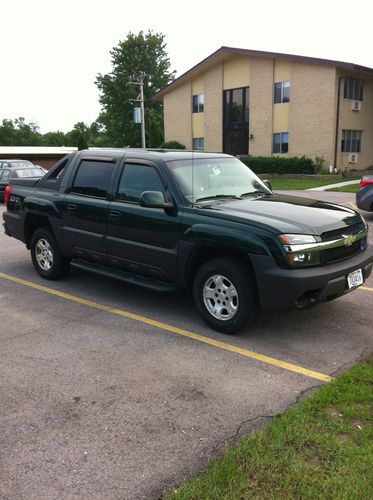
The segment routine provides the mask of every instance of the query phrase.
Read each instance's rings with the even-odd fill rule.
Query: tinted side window
[[[109,187],[110,181],[114,167],[114,163],[88,160],[82,160],[78,168],[71,191],[73,193],[102,198],[106,198],[107,192]]]
[[[135,202],[138,202],[141,194],[145,191],[158,191],[165,192],[159,175],[154,167],[142,165],[133,165],[127,164],[122,172],[117,194],[116,199]]]
[[[1,175],[1,180],[5,180],[9,179],[10,175],[10,170],[3,170],[2,177]]]

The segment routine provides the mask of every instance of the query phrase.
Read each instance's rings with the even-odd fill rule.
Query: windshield
[[[181,190],[186,199],[192,203],[211,200],[213,198],[220,198],[247,196],[258,193],[271,194],[271,192],[257,176],[244,164],[237,159],[232,157],[217,157],[213,158],[179,160],[167,162],[172,171]]]
[[[44,171],[38,168],[23,168],[25,169],[21,169],[17,170],[17,175],[19,178],[36,177],[43,177],[45,173]]]

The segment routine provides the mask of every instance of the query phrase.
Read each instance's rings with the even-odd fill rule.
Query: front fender
[[[220,225],[218,226],[207,224],[197,224],[188,228],[184,235],[184,241],[191,243],[195,243],[196,246],[203,246],[207,245],[224,250],[229,250],[246,254],[265,255],[270,255],[268,243],[271,240],[266,232],[257,228],[253,228],[245,225],[234,224],[227,226]]]

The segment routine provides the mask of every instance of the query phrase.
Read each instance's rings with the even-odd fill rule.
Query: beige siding
[[[191,83],[188,82],[164,96],[164,114],[165,118],[164,122],[165,132],[165,141],[176,140],[185,145],[187,149],[192,149],[192,106],[191,108],[192,90]]]
[[[343,79],[341,85],[340,121],[338,143],[338,154],[337,167],[342,170],[346,169],[364,169],[373,164],[373,81],[365,80],[364,85],[364,99],[361,105],[361,111],[352,111],[352,101],[343,98]],[[353,130],[362,130],[362,151],[358,155],[358,163],[349,163],[349,153],[341,153],[342,129]]]
[[[270,156],[272,151],[272,112],[273,108],[272,101],[273,73],[273,59],[252,58],[251,63],[250,107],[249,131],[254,137],[249,140],[249,151],[251,155],[258,156],[256,155]]]
[[[250,58],[246,57],[235,57],[224,62],[224,71],[223,86],[224,90],[249,86],[250,84]]]
[[[192,82],[192,93],[193,95],[204,94],[204,80],[203,75],[199,77],[194,79]]]
[[[335,89],[336,71],[334,67],[320,66],[308,64],[292,63],[289,132],[289,156],[323,157],[327,165],[333,165],[335,115],[336,95]]]
[[[274,82],[278,82],[291,80],[291,62],[289,61],[281,60],[277,60],[275,61],[274,70]]]
[[[192,134],[193,138],[205,137],[204,136],[204,113],[194,113],[192,116],[192,129],[193,133]]]
[[[290,103],[283,103],[279,104],[273,104],[273,133],[281,132],[285,132],[289,131],[289,121],[290,107]]]
[[[223,112],[222,105],[222,101],[223,67],[221,63],[204,74],[205,101],[204,114],[204,137],[205,151],[210,151],[222,152],[222,116]]]

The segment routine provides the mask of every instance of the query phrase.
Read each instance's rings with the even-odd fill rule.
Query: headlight
[[[359,214],[362,220],[365,225],[366,228],[369,229],[368,225],[364,217],[360,214]]]
[[[310,266],[315,266],[320,264],[320,255],[316,243],[321,239],[312,235],[288,234],[279,235],[279,239],[285,251],[287,258],[289,264],[295,267]]]

